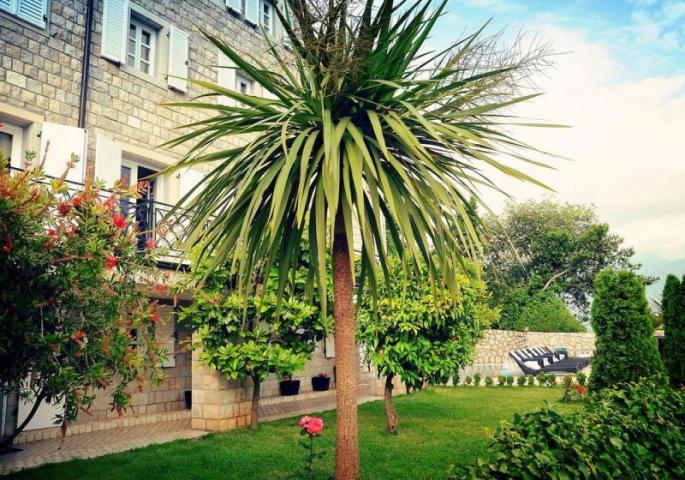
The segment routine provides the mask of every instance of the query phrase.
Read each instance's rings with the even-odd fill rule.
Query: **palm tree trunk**
[[[354,284],[350,261],[351,257],[346,238],[344,220],[340,209],[336,214],[333,244],[333,276],[336,370],[336,399],[337,405],[336,428],[336,480],[357,480],[359,476],[359,459],[357,413],[358,354],[355,342],[355,316],[353,300]]]
[[[258,429],[259,412],[259,408],[261,385],[260,377],[252,377],[253,383],[253,394],[252,398],[251,407],[250,428],[254,430]]]
[[[392,384],[394,375],[390,373],[386,378],[384,393],[384,399],[385,409],[387,420],[387,429],[389,433],[394,434],[397,432],[398,426],[398,420],[395,409],[393,404],[392,395],[394,385]]]

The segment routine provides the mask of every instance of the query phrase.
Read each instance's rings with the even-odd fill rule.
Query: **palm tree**
[[[356,407],[358,352],[355,345],[354,269],[353,252],[359,252],[360,267],[358,288],[367,283],[373,293],[380,279],[389,278],[385,231],[401,256],[406,253],[415,266],[426,263],[433,283],[453,288],[462,257],[477,254],[481,246],[469,210],[469,197],[479,200],[481,188],[497,188],[482,170],[492,168],[523,181],[536,181],[503,162],[504,154],[523,161],[527,146],[506,133],[504,108],[532,97],[518,96],[517,83],[541,55],[496,55],[493,42],[483,40],[479,32],[436,54],[425,52],[425,41],[444,9],[446,0],[431,8],[432,2],[381,1],[365,0],[352,5],[346,0],[285,0],[286,9],[277,11],[291,44],[290,53],[273,44],[268,49],[275,68],[237,53],[221,39],[208,35],[209,40],[240,69],[261,86],[269,98],[251,96],[207,82],[194,81],[209,92],[195,101],[169,105],[206,110],[214,115],[188,126],[188,132],[168,144],[169,148],[194,141],[174,170],[200,164],[212,165],[202,185],[185,198],[194,214],[187,242],[202,245],[201,256],[212,257],[211,269],[230,263],[237,274],[239,289],[248,290],[255,270],[268,271],[275,262],[278,266],[280,290],[296,267],[301,248],[307,248],[312,264],[308,281],[319,290],[325,312],[327,280],[326,252],[332,249],[335,340],[337,363],[336,480],[359,478]],[[236,134],[246,138],[246,146],[207,152],[219,140]],[[210,96],[225,96],[235,102],[231,107],[206,100]],[[355,244],[355,228],[362,239]]]

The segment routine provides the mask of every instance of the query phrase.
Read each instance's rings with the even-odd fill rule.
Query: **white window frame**
[[[160,30],[153,25],[131,15],[129,22],[129,26],[127,30],[126,57],[126,66],[133,68],[146,75],[154,77],[156,73],[157,55],[157,37]],[[143,31],[147,31],[150,35],[150,52],[148,61],[143,60],[142,55],[142,50],[143,46],[142,41]],[[131,25],[135,26],[135,38],[131,38]],[[133,39],[135,52],[130,52],[130,43]],[[148,71],[146,72],[141,68],[143,63],[148,64]],[[133,58],[133,66],[129,62],[129,58]]]
[[[274,24],[275,26],[274,18],[275,10],[274,6],[271,1],[265,0],[261,0],[260,5],[260,24],[263,28],[265,32],[271,36],[275,35],[274,34]],[[267,15],[267,11],[269,12]]]
[[[10,166],[16,168],[22,168],[24,144],[24,128],[20,126],[5,122],[0,122],[0,132],[10,135],[12,137],[12,141],[10,155]]]
[[[37,28],[43,29],[47,28],[48,24],[48,15],[50,11],[50,0],[45,0],[43,3],[43,20],[41,24],[34,23],[34,22],[24,17],[20,14],[20,5],[23,0],[10,0],[10,4],[9,9],[5,8],[0,8],[0,12],[4,12],[26,23],[27,24]]]

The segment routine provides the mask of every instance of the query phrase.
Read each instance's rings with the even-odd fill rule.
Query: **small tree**
[[[358,338],[367,348],[367,357],[385,378],[385,407],[387,419],[387,430],[394,434],[398,428],[398,419],[392,400],[393,380],[397,375],[410,388],[420,388],[424,383],[433,384],[443,383],[456,374],[469,360],[483,323],[491,311],[486,306],[486,288],[483,282],[466,273],[460,275],[457,282],[459,289],[456,295],[447,290],[432,290],[426,276],[421,278],[403,270],[400,262],[395,259],[392,263],[395,282],[385,289],[383,297],[374,303],[366,299],[360,313]],[[467,385],[472,377],[466,377]]]
[[[597,276],[592,307],[592,326],[597,337],[595,354],[590,381],[590,386],[594,391],[626,382],[631,382],[663,372],[663,367],[658,351],[644,286],[637,275],[631,272],[606,269]]]
[[[547,332],[585,332],[586,328],[573,314],[562,300],[550,290],[545,291],[529,288],[517,288],[510,291],[504,296],[500,317],[494,328],[505,330]]]
[[[122,197],[135,196],[137,191],[115,191],[104,198],[96,186],[89,184],[79,191],[70,192],[64,178],[48,181],[38,169],[12,174],[0,160],[0,387],[5,393],[18,392],[22,399],[34,399],[34,405],[26,419],[0,445],[0,450],[8,448],[30,421],[43,401],[64,404],[64,410],[55,420],[64,430],[82,411],[90,407],[98,391],[111,391],[112,408],[121,414],[130,403],[129,383],[143,382],[146,372],[155,380],[161,380],[161,370],[156,367],[164,353],[155,340],[154,324],[160,319],[155,306],[138,284],[155,284],[156,265],[149,249],[139,252],[137,228],[117,209]],[[30,154],[28,163],[36,157]]]
[[[265,285],[257,281],[257,292],[253,295],[245,296],[235,291],[235,276],[230,274],[228,269],[215,270],[207,277],[205,264],[195,269],[195,278],[204,280],[196,295],[195,302],[182,310],[179,319],[192,325],[196,333],[192,348],[201,348],[200,360],[217,370],[228,379],[252,379],[253,391],[251,410],[251,428],[256,429],[258,425],[261,383],[271,372],[281,376],[291,376],[294,372],[303,368],[306,361],[311,358],[316,343],[326,335],[326,323],[318,308],[309,302],[300,287],[304,284],[303,268],[297,271],[296,281],[288,285],[282,300],[278,298],[277,288],[272,278],[266,280]]]
[[[672,385],[676,387],[685,385],[685,276],[681,283],[675,275],[668,275],[664,286],[661,308],[665,334],[664,343],[663,360]]]

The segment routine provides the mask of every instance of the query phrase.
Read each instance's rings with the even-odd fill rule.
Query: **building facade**
[[[283,46],[283,31],[275,12],[274,0],[0,0],[0,154],[10,159],[11,167],[22,168],[24,150],[38,152],[48,175],[61,176],[72,153],[82,159],[66,178],[79,184],[87,178],[97,178],[109,185],[119,179],[127,185],[160,171],[180,158],[182,149],[169,150],[158,147],[179,135],[178,127],[202,119],[199,111],[173,109],[162,105],[168,102],[185,102],[204,92],[187,79],[206,80],[251,95],[264,95],[259,86],[244,73],[232,66],[202,32],[221,37],[244,56],[266,59],[266,34],[275,45]],[[212,430],[230,428],[248,422],[240,405],[249,399],[250,386],[239,384],[221,384],[215,373],[201,367],[191,368],[191,353],[182,347],[191,333],[175,323],[175,308],[169,300],[157,335],[166,341],[171,354],[165,384],[132,395],[134,416],[119,418],[110,410],[105,394],[95,402],[91,417],[83,415],[69,433],[78,433],[189,416],[187,392],[196,391],[193,407],[194,427]],[[129,212],[155,237],[159,246],[171,247],[167,258],[160,259],[160,268],[174,267],[181,261],[173,247],[184,226],[181,217],[161,234],[155,226],[174,204],[203,179],[203,171],[189,169],[153,179],[147,195]],[[28,441],[58,436],[51,419],[57,406],[44,406],[19,441]],[[311,389],[307,377],[322,371],[334,375],[334,353],[321,345],[303,375],[303,390]],[[6,424],[20,420],[30,406],[12,398],[4,399]],[[265,384],[265,396],[278,396],[275,378]],[[224,405],[220,411],[212,407],[215,403]],[[239,146],[239,138],[226,141]]]

